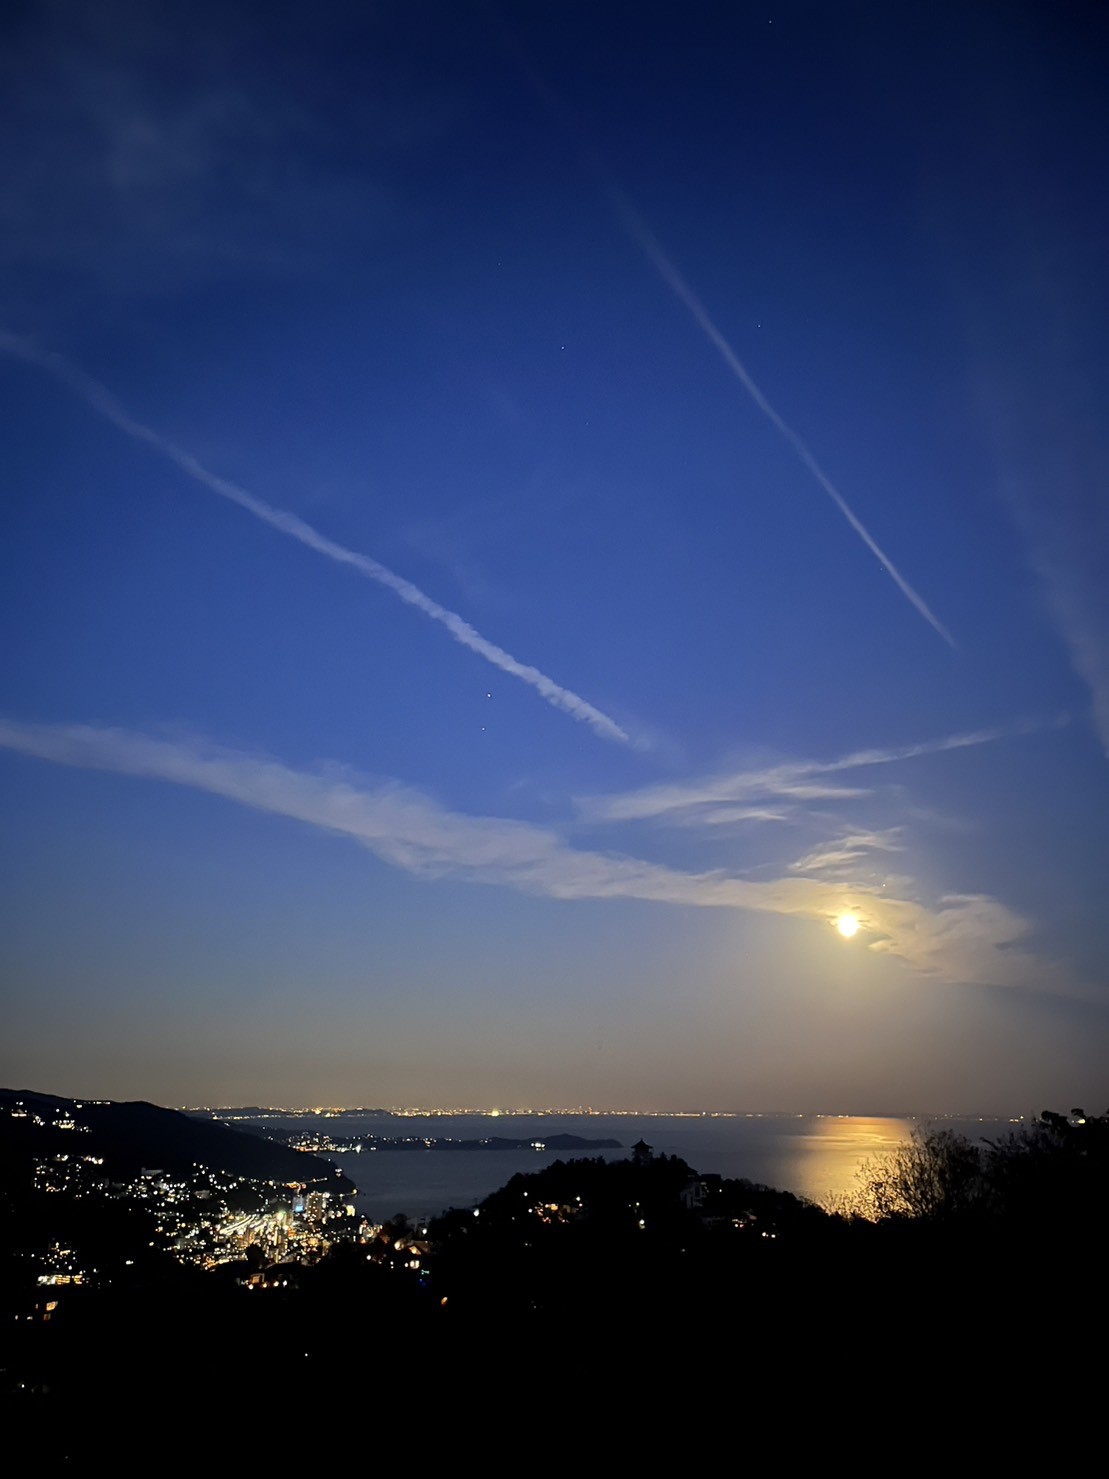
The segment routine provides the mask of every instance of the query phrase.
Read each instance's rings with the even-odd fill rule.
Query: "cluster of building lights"
[[[630,1108],[601,1108],[585,1105],[560,1107],[544,1106],[491,1107],[487,1106],[397,1106],[387,1109],[369,1109],[361,1107],[335,1107],[273,1106],[244,1109],[240,1107],[182,1106],[182,1112],[207,1115],[223,1122],[258,1122],[268,1119],[415,1118],[424,1119],[447,1118],[581,1118],[680,1119],[729,1119],[742,1117],[738,1112],[706,1109],[666,1110]],[[312,1147],[325,1148],[326,1136],[318,1136]],[[305,1137],[306,1143],[297,1148],[310,1148]]]
[[[355,1206],[329,1189],[314,1183],[278,1183],[239,1176],[194,1163],[186,1174],[150,1167],[121,1177],[118,1170],[106,1175],[103,1156],[64,1151],[33,1157],[33,1182],[38,1191],[83,1199],[110,1200],[142,1206],[154,1214],[152,1248],[160,1247],[182,1262],[209,1269],[244,1258],[250,1248],[258,1248],[270,1264],[311,1263],[324,1256],[337,1239],[368,1234],[367,1226],[355,1224]],[[39,1250],[27,1249],[36,1284],[53,1292],[61,1286],[80,1286],[104,1281],[105,1273],[84,1264],[78,1251],[55,1242]],[[62,1114],[53,1119],[16,1101],[9,1113],[43,1130],[88,1131],[87,1127]],[[36,1316],[48,1320],[59,1305],[56,1297],[36,1306]],[[127,1258],[122,1266],[133,1266],[135,1260]]]

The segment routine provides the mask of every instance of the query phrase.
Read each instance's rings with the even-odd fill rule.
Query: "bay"
[[[823,1203],[856,1190],[859,1166],[866,1160],[880,1161],[911,1137],[916,1120],[897,1117],[770,1115],[711,1116],[707,1115],[438,1115],[397,1117],[346,1113],[339,1118],[303,1116],[288,1120],[289,1128],[348,1136],[478,1139],[490,1136],[542,1142],[557,1134],[621,1141],[620,1150],[461,1150],[429,1149],[328,1152],[327,1158],[343,1169],[358,1188],[355,1206],[373,1224],[402,1212],[419,1221],[450,1207],[470,1207],[520,1173],[534,1171],[553,1162],[596,1154],[612,1160],[627,1156],[633,1143],[642,1138],[655,1152],[679,1156],[699,1172],[753,1180]],[[942,1124],[972,1137],[992,1138],[1011,1128],[1007,1120],[944,1120]]]

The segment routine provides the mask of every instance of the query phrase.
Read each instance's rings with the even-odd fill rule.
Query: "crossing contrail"
[[[387,589],[432,620],[446,628],[454,640],[537,691],[549,704],[591,727],[601,738],[631,744],[631,737],[614,720],[579,695],[556,682],[533,665],[522,662],[486,638],[461,616],[440,604],[412,583],[371,557],[342,545],[326,536],[294,514],[270,504],[236,484],[209,471],[200,462],[149,427],[135,419],[108,390],[62,356],[42,350],[18,336],[0,330],[0,351],[46,370],[126,435],[157,450],[189,477],[266,524],[329,559],[350,568]]]
[[[715,348],[755,405],[784,438],[857,535],[877,559],[906,598],[918,612],[953,649],[956,645],[952,635],[879,545],[833,483],[805,442],[768,400],[726,338],[675,266],[651,230],[622,193],[606,180],[606,191],[622,224],[666,285],[682,304]]]
[[[495,29],[501,45],[564,135],[569,139],[608,202],[620,224],[723,359],[749,397],[789,445],[865,546],[870,550],[907,600],[949,646],[957,647],[951,633],[886,554],[833,483],[803,439],[769,401],[714,320],[686,282],[647,223],[630,202],[589,137],[586,128],[534,64],[518,36],[500,20]]]

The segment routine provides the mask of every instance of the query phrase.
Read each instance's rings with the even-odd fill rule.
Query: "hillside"
[[[253,1180],[279,1182],[327,1182],[331,1190],[349,1194],[354,1185],[328,1161],[215,1121],[203,1120],[146,1102],[74,1100],[25,1090],[0,1089],[0,1156],[9,1164],[25,1157],[73,1153],[103,1157],[106,1168],[123,1176],[148,1168],[184,1173],[195,1164]]]

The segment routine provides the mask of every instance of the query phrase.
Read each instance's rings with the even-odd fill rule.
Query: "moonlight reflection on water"
[[[625,1149],[597,1151],[608,1159],[622,1158],[641,1137],[659,1154],[678,1155],[699,1172],[747,1179],[793,1192],[819,1202],[854,1192],[859,1164],[888,1154],[910,1137],[914,1122],[904,1118],[765,1115],[701,1116],[510,1115],[501,1112],[494,1127],[487,1115],[408,1117],[402,1120],[372,1116],[332,1120],[319,1126],[334,1133],[468,1139],[492,1135],[544,1142],[555,1134],[571,1134],[590,1139],[616,1138]],[[419,1150],[332,1154],[330,1158],[343,1168],[359,1188],[357,1209],[375,1222],[403,1211],[414,1217],[429,1217],[450,1206],[469,1206],[505,1184],[513,1175],[536,1170],[555,1161],[591,1153],[544,1150]],[[302,1131],[314,1122],[300,1118],[294,1126]],[[978,1120],[958,1127],[980,1132]]]

